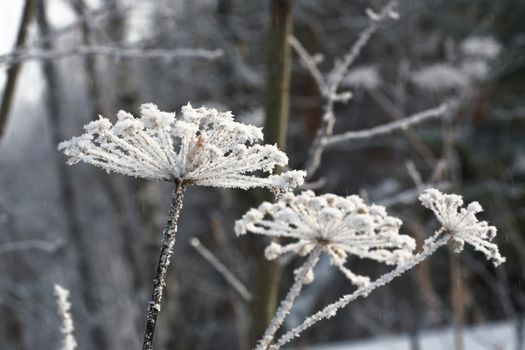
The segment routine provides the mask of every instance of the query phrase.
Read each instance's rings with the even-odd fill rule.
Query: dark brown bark
[[[162,245],[157,267],[153,286],[151,299],[148,304],[148,308],[145,332],[143,346],[143,350],[149,350],[153,349],[154,334],[158,315],[160,311],[164,287],[166,284],[167,272],[173,252],[176,236],[178,219],[182,208],[185,188],[184,183],[176,183],[176,188],[173,193],[172,199],[167,222],[163,237]]]

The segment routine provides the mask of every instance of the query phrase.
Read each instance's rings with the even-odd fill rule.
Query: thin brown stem
[[[177,226],[179,217],[183,204],[183,199],[186,186],[183,182],[177,182],[173,194],[167,222],[164,232],[162,245],[153,286],[151,300],[149,301],[145,333],[144,337],[143,350],[149,350],[153,349],[153,339],[158,315],[160,311],[164,287],[166,284],[166,277],[176,238]]]

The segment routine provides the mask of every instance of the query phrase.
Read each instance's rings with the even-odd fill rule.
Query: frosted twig
[[[387,284],[404,273],[423,261],[431,255],[439,248],[447,243],[451,236],[446,235],[438,239],[436,239],[442,232],[440,229],[434,236],[427,240],[422,252],[418,253],[414,258],[400,265],[395,269],[367,285],[361,287],[352,293],[342,297],[337,301],[327,306],[318,312],[309,317],[300,325],[287,332],[273,345],[268,349],[273,350],[278,349],[300,335],[304,331],[323,319],[327,319],[333,317],[339,309],[344,307],[350,303],[360,297],[365,296],[377,288]]]
[[[0,56],[0,65],[9,65],[23,61],[32,60],[52,60],[74,56],[91,55],[99,55],[123,58],[140,59],[161,59],[170,60],[176,58],[193,58],[216,59],[223,55],[223,51],[219,49],[211,50],[196,48],[157,49],[150,49],[130,48],[97,45],[93,46],[81,46],[65,49],[49,50],[33,49],[10,55]]]
[[[158,314],[160,312],[163,293],[163,289],[166,283],[166,276],[175,243],[177,229],[177,225],[179,217],[183,204],[184,191],[186,186],[182,183],[177,183],[176,188],[173,193],[172,200],[168,216],[168,219],[165,230],[154,282],[151,299],[148,304],[148,308],[145,333],[144,337],[143,350],[149,350],[153,349],[153,340]]]
[[[61,332],[63,336],[61,350],[73,350],[77,348],[77,343],[75,338],[73,334],[74,326],[73,319],[71,315],[71,304],[68,299],[69,298],[70,291],[57,284],[54,284],[54,292],[57,299],[59,314],[62,319],[62,323]]]
[[[247,302],[251,301],[253,297],[251,293],[241,281],[222,263],[218,260],[216,256],[201,243],[199,239],[193,237],[190,242],[191,244],[200,255],[228,282],[243,299],[243,300]]]
[[[75,30],[84,24],[94,20],[98,17],[112,12],[117,9],[114,3],[110,2],[109,4],[103,5],[96,9],[91,11],[87,11],[80,16],[78,16],[74,22],[63,27],[52,31],[44,35],[37,38],[32,42],[30,47],[25,47],[11,51],[11,52],[0,55],[0,64],[5,64],[5,62],[13,63],[13,59],[19,56],[23,56],[28,52],[34,50],[33,47],[41,47],[42,44],[56,39],[61,36]],[[136,3],[132,3],[123,7],[119,6],[118,11],[124,14],[132,9]]]
[[[348,70],[359,55],[377,29],[380,22],[389,17],[394,11],[400,0],[391,0],[383,7],[379,13],[374,13],[374,17],[370,19],[368,25],[359,35],[356,41],[352,46],[349,51],[340,61],[336,63],[333,69],[324,78],[317,68],[315,61],[297,41],[298,40],[292,38],[290,42],[301,58],[302,61],[314,78],[319,86],[321,93],[325,100],[321,122],[313,142],[309,149],[307,158],[304,168],[307,172],[307,180],[313,176],[320,165],[321,157],[325,147],[324,140],[332,134],[335,122],[334,105],[337,101],[346,102],[351,96],[351,92],[341,93],[337,92]]]
[[[295,300],[299,295],[303,286],[309,282],[309,274],[311,274],[313,269],[317,263],[322,252],[322,246],[318,246],[310,252],[306,261],[296,272],[294,283],[281,303],[269,325],[261,339],[259,340],[255,350],[266,350],[273,340],[276,332],[282,324],[289,313]]]
[[[405,161],[405,166],[410,177],[414,183],[417,189],[421,192],[424,188],[424,184],[421,175],[417,169],[413,161],[409,160]]]
[[[299,41],[295,37],[291,36],[288,40],[291,46],[292,46],[299,56],[303,65],[309,72],[315,80],[320,92],[325,98],[327,93],[327,88],[326,84],[325,79],[320,71],[314,58],[310,55]]]
[[[35,240],[27,240],[0,244],[0,255],[11,252],[25,250],[34,249],[41,250],[46,252],[51,253],[55,251],[64,244],[62,239],[57,239],[53,241]]]
[[[368,129],[359,131],[350,131],[337,135],[324,138],[322,142],[325,146],[331,146],[338,143],[361,139],[365,139],[377,136],[378,135],[383,135],[391,133],[400,129],[405,129],[411,126],[428,120],[445,116],[449,108],[447,104],[443,104],[437,107],[423,111],[409,117]]]

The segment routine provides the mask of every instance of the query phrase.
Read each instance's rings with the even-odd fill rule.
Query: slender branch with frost
[[[322,251],[321,246],[317,246],[313,251],[309,253],[307,260],[296,272],[294,282],[284,299],[281,302],[279,307],[276,311],[274,316],[264,334],[256,346],[256,350],[266,350],[274,338],[275,334],[283,323],[286,317],[289,313],[295,300],[299,295],[304,285],[309,283],[313,277],[313,270],[318,261]]]
[[[392,122],[368,129],[359,131],[350,131],[340,134],[324,138],[322,142],[325,146],[331,146],[339,143],[362,139],[371,138],[380,135],[388,134],[399,130],[403,130],[413,125],[418,124],[433,119],[442,117],[446,115],[449,109],[447,104],[442,104],[440,106],[417,113],[409,117],[398,120]]]
[[[325,101],[323,114],[321,118],[321,123],[317,131],[313,142],[308,151],[308,155],[304,167],[307,172],[307,179],[311,179],[319,167],[323,151],[325,146],[323,142],[325,138],[332,135],[335,122],[334,106],[337,101],[347,102],[351,97],[351,92],[338,93],[338,90],[348,70],[358,57],[372,36],[377,30],[381,22],[388,18],[398,19],[396,8],[400,0],[390,0],[378,13],[368,10],[369,22],[367,26],[359,35],[347,54],[335,64],[333,69],[324,77],[317,67],[316,61],[304,48],[296,39],[291,39],[290,42],[299,55],[303,64],[313,76]]]
[[[190,242],[193,248],[215,269],[233,288],[242,298],[243,300],[247,302],[251,301],[253,297],[252,294],[246,287],[225,265],[208,249],[196,238],[192,238]]]
[[[45,252],[50,253],[54,252],[64,244],[63,239],[57,239],[53,241],[37,240],[29,240],[10,242],[0,244],[0,255],[12,252],[19,251],[35,249],[37,250],[41,250]]]
[[[199,48],[152,49],[130,48],[96,45],[91,46],[80,46],[71,48],[51,50],[33,49],[22,52],[15,55],[0,57],[0,65],[10,65],[24,61],[33,60],[52,60],[76,56],[97,55],[122,58],[137,59],[155,59],[172,60],[178,58],[201,58],[213,60],[219,58],[223,55],[223,51],[219,49],[210,50]]]
[[[360,297],[367,296],[374,290],[389,283],[396,278],[402,275],[407,271],[411,269],[434,253],[437,249],[445,245],[451,237],[445,236],[436,241],[432,240],[432,244],[425,245],[422,252],[417,254],[411,261],[400,265],[395,269],[379,278],[373,282],[365,286],[358,288],[355,292],[341,297],[338,301],[327,306],[318,312],[309,317],[300,325],[287,332],[273,345],[268,349],[276,350],[302,334],[306,330],[321,320],[330,318],[336,315],[337,311],[350,303]]]
[[[220,113],[216,110],[203,107],[195,109],[189,104],[182,109],[182,117],[177,119],[174,113],[162,112],[154,104],[146,104],[141,106],[141,118],[136,118],[127,112],[121,111],[117,114],[118,120],[113,126],[109,120],[103,117],[84,126],[85,134],[59,144],[58,148],[68,157],[68,164],[74,164],[80,161],[100,167],[106,170],[130,176],[174,182],[176,186],[173,195],[155,276],[151,299],[148,305],[143,350],[153,349],[153,339],[158,315],[160,311],[164,285],[175,242],[178,218],[183,205],[183,198],[186,187],[192,185],[247,189],[257,187],[266,187],[278,192],[285,192],[303,183],[305,173],[301,171],[287,171],[277,175],[264,176],[250,174],[259,171],[271,173],[276,166],[285,166],[288,162],[288,157],[275,146],[255,144],[263,138],[262,130],[256,127],[235,122],[231,113]]]
[[[62,323],[61,332],[63,336],[62,345],[60,350],[73,350],[77,348],[77,343],[75,338],[73,334],[74,326],[73,319],[71,315],[71,304],[69,301],[69,297],[70,291],[57,284],[55,284],[54,289],[55,296],[56,296],[59,313],[62,319]]]

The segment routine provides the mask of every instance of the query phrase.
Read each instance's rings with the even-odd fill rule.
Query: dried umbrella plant
[[[462,197],[454,194],[444,194],[434,189],[428,189],[418,197],[423,205],[433,211],[442,227],[425,241],[421,251],[414,255],[415,241],[410,237],[399,234],[400,220],[387,215],[384,207],[373,205],[367,207],[358,196],[341,197],[330,194],[316,196],[310,191],[297,195],[288,194],[282,197],[274,204],[265,202],[256,209],[252,209],[236,222],[235,230],[237,234],[252,233],[297,240],[284,245],[271,243],[265,251],[267,259],[274,259],[283,254],[291,252],[308,257],[304,265],[297,270],[294,283],[281,303],[265,333],[256,346],[256,350],[276,350],[322,319],[333,317],[337,311],[359,297],[366,296],[375,289],[386,284],[415,266],[451,240],[455,247],[455,252],[460,252],[466,242],[482,253],[497,266],[506,260],[499,253],[497,245],[491,242],[496,233],[496,228],[483,221],[478,221],[476,214],[483,210],[478,202],[473,202],[463,209]],[[275,335],[289,312],[303,285],[313,280],[313,269],[323,251],[328,255],[332,264],[341,270],[357,287],[354,292],[345,296],[304,320],[302,324],[287,332],[274,342]],[[343,266],[348,254],[383,262],[396,268],[371,282],[368,277],[358,276]]]
[[[195,109],[188,105],[182,108],[182,116],[176,119],[174,113],[161,112],[154,104],[145,104],[141,106],[141,115],[139,119],[128,113],[121,111],[117,114],[118,120],[113,126],[108,119],[101,118],[84,126],[85,133],[68,141],[63,142],[57,147],[67,156],[69,165],[82,161],[102,168],[109,172],[115,172],[130,176],[175,182],[175,185],[155,277],[151,300],[149,301],[143,349],[152,349],[156,320],[161,307],[162,294],[165,283],[167,270],[173,250],[179,215],[182,208],[184,192],[187,186],[194,185],[246,189],[254,187],[266,187],[278,192],[285,192],[291,188],[302,184],[305,173],[301,171],[290,171],[266,177],[249,174],[256,171],[272,172],[275,166],[286,166],[289,158],[275,146],[254,144],[264,138],[261,129],[256,127],[235,122],[231,113],[220,113],[216,110],[203,107]]]

